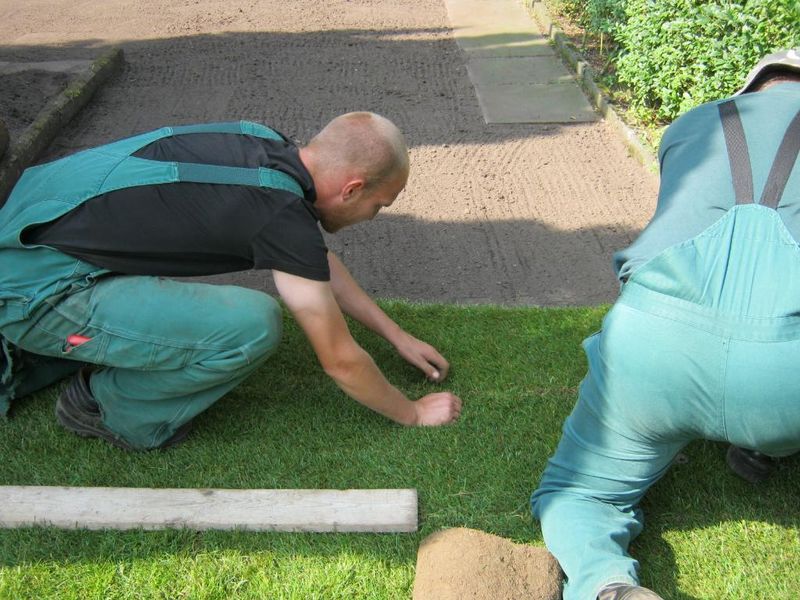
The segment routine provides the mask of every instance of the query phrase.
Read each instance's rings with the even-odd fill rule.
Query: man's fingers
[[[441,382],[446,378],[449,370],[449,363],[435,348],[426,343],[409,336],[411,342],[398,348],[402,356],[410,363],[422,371],[429,380],[436,382]]]
[[[427,362],[425,368],[421,369],[426,372],[429,379],[435,382],[439,382],[443,381],[446,377],[449,369],[449,365],[445,364],[440,366]]]
[[[440,381],[444,380],[447,376],[449,372],[449,363],[446,362],[448,361],[444,361],[444,364],[439,366],[438,372],[439,376],[436,381]]]
[[[442,366],[429,358],[422,354],[420,354],[413,357],[412,364],[421,370],[426,376],[429,379],[436,382],[441,381],[446,373],[447,366],[445,360],[445,368],[443,372]]]
[[[441,381],[445,379],[449,370],[449,362],[437,352],[431,348],[431,351],[425,358],[429,366],[428,375],[434,381]]]

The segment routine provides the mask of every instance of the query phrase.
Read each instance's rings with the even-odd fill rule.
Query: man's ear
[[[342,199],[346,202],[358,197],[365,187],[365,183],[363,179],[358,178],[348,181],[342,189]]]

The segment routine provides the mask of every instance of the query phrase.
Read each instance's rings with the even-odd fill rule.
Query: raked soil
[[[127,63],[56,140],[45,160],[163,125],[242,119],[264,122],[304,143],[335,115],[352,110],[371,110],[389,117],[404,131],[410,148],[412,168],[409,184],[394,206],[373,221],[329,237],[329,241],[367,291],[378,297],[410,299],[414,301],[522,305],[582,305],[614,301],[618,288],[611,266],[612,253],[630,243],[653,213],[658,180],[628,155],[624,146],[607,123],[551,125],[485,125],[465,68],[465,59],[455,42],[441,0],[285,0],[277,3],[252,0],[25,0],[0,0],[0,61],[35,61],[95,58],[113,44],[124,48]],[[252,271],[208,279],[272,291],[269,273]],[[64,84],[50,77],[19,76],[15,92],[21,99],[37,96],[27,86],[42,86],[42,95]]]

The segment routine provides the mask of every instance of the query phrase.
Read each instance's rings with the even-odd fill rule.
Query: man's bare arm
[[[449,370],[449,363],[434,347],[416,338],[398,326],[363,290],[354,279],[345,266],[335,254],[329,251],[328,258],[331,275],[331,286],[335,299],[343,311],[394,345],[400,355],[406,360],[424,372],[430,380],[439,382],[445,379]]]
[[[278,271],[273,271],[276,286],[282,298],[308,338],[324,370],[345,393],[371,409],[399,423],[406,425],[440,425],[449,423],[457,419],[461,410],[461,400],[447,391],[427,395],[414,403],[388,382],[370,356],[355,341],[351,335],[330,285],[326,282],[315,281]]]

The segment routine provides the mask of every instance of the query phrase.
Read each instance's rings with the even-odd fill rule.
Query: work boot
[[[89,380],[92,372],[87,368],[83,368],[72,377],[56,403],[56,416],[60,424],[65,428],[83,437],[98,437],[113,445],[128,451],[141,450],[131,445],[106,427],[103,422],[99,406],[90,389]],[[180,427],[173,436],[157,447],[162,449],[174,446],[185,440],[191,428],[191,420]]]
[[[626,583],[615,583],[604,587],[598,595],[596,600],[663,600],[663,598],[652,591],[646,588]]]
[[[733,472],[750,483],[757,484],[766,480],[774,470],[777,462],[776,459],[759,452],[731,445],[727,451],[726,460],[728,465]]]

